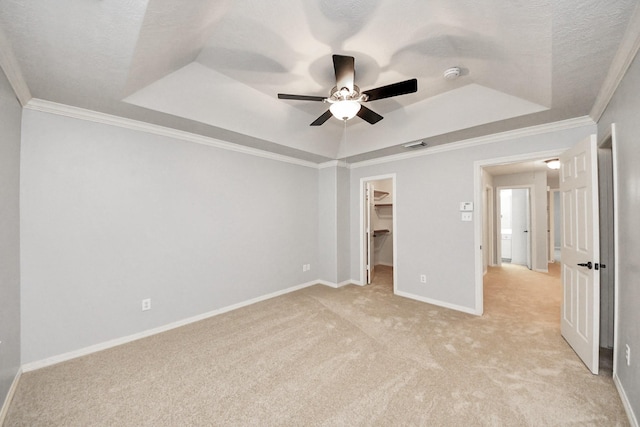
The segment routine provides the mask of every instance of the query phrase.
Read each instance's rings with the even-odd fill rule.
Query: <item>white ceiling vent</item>
[[[455,79],[459,77],[461,73],[461,69],[458,67],[453,67],[446,70],[445,71],[443,75],[445,79],[450,80],[451,80]]]
[[[428,144],[423,141],[414,141],[416,142],[406,143],[408,144],[403,144],[403,147],[411,149],[426,147],[427,145]]]

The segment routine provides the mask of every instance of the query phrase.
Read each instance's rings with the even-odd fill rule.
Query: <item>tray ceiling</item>
[[[181,3],[169,0],[127,1],[68,0],[63,2],[3,0],[0,10],[0,22],[33,97],[156,124],[313,161],[372,158],[401,151],[403,143],[423,139],[434,145],[445,143],[461,131],[468,137],[589,115],[636,6],[637,0],[582,1],[438,0],[401,2],[363,0],[271,1],[245,0],[227,1],[193,0]],[[363,90],[416,77],[419,92],[366,104],[385,119],[373,126],[356,117],[345,124],[334,117],[320,127],[308,126],[329,107],[324,103],[277,100],[277,92],[326,96],[335,84],[331,54],[355,56],[356,84]],[[444,80],[443,71],[454,66],[462,68],[462,74],[457,80]]]

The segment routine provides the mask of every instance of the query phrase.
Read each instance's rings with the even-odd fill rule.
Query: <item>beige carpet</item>
[[[6,420],[6,426],[94,426],[271,425],[367,425],[508,426],[587,425],[602,426],[629,425],[610,376],[592,376],[559,335],[560,286],[554,275],[531,272],[521,267],[492,268],[485,278],[485,315],[480,318],[391,295],[390,270],[380,269],[375,283],[367,287],[348,286],[337,290],[319,285],[119,347],[23,375]]]

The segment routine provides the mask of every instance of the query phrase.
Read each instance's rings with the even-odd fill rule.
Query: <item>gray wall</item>
[[[610,129],[611,123],[615,123],[617,131],[617,151],[616,155],[617,165],[618,204],[619,249],[616,255],[618,262],[618,300],[617,375],[635,414],[636,419],[640,419],[640,356],[640,311],[638,307],[640,300],[640,231],[638,217],[640,210],[640,130],[640,59],[637,55],[615,93],[615,94],[598,124],[599,140],[603,140]],[[631,366],[626,366],[624,346],[629,345],[631,349]]]
[[[596,131],[595,124],[551,133],[524,137],[449,151],[437,151],[423,156],[376,164],[358,163],[352,167],[351,188],[351,274],[354,279],[359,279],[361,266],[360,253],[359,183],[361,178],[393,173],[397,174],[395,198],[396,212],[397,264],[398,290],[406,294],[458,308],[474,311],[476,304],[475,282],[474,223],[460,221],[459,202],[474,201],[474,162],[476,161],[569,147]],[[427,284],[420,283],[420,274],[427,275]],[[475,207],[474,220],[478,218],[479,208]]]
[[[318,270],[313,277],[327,282],[332,285],[340,284],[350,281],[349,270],[349,169],[341,164],[321,168],[319,172],[318,197],[319,208],[318,223]]]
[[[8,391],[20,367],[20,255],[19,227],[20,157],[20,134],[22,109],[4,73],[0,69],[0,342],[0,408],[5,400]]]
[[[316,272],[313,276],[333,284],[337,283],[337,216],[338,212],[337,191],[337,167],[331,166],[319,170],[318,195],[318,263]]]
[[[350,171],[345,167],[337,167],[337,219],[336,223],[337,245],[337,283],[343,283],[351,280],[350,271],[350,219],[349,215],[350,203]]]
[[[313,269],[318,263],[318,169],[296,165],[116,127],[27,110],[23,113],[21,218],[22,248],[22,363],[28,363],[140,332],[318,279]],[[152,310],[141,312],[141,299],[152,298]],[[302,264],[312,264],[312,271],[302,272]]]

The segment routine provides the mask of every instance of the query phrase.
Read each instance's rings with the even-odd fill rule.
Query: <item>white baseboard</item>
[[[0,426],[3,426],[7,414],[11,403],[19,382],[22,373],[22,369],[19,369],[10,387],[6,397],[2,406],[0,409]]]
[[[338,283],[331,282],[323,280],[319,280],[315,282],[315,283],[324,285],[330,287],[335,288],[339,288],[347,285],[354,284],[354,282],[350,280],[345,281]]]
[[[104,342],[34,362],[27,363],[22,366],[22,372],[27,372],[39,369],[107,349],[171,330],[189,324],[257,303],[269,299],[292,292],[317,284],[326,284],[321,281],[315,280],[278,291],[245,301],[218,309],[161,326],[134,334]]]
[[[621,399],[631,426],[634,427],[640,427],[636,415],[635,415],[625,391],[616,373],[613,376],[613,380]]]
[[[402,291],[396,291],[395,293],[396,295],[411,299],[430,304],[466,313],[474,315],[480,315],[483,313],[479,313],[473,308],[466,307],[448,303],[441,301],[432,299],[417,295],[412,294]]]

